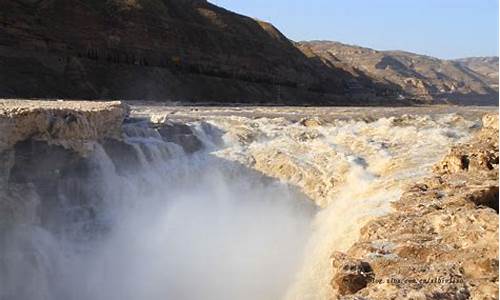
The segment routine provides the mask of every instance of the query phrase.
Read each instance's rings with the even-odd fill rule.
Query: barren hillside
[[[378,51],[373,49],[327,41],[298,42],[298,47],[310,56],[316,56],[334,68],[340,68],[350,72],[354,76],[366,76],[375,81],[388,84],[395,84],[399,89],[402,96],[416,99],[423,102],[436,103],[448,102],[466,104],[498,104],[498,57],[457,60],[442,60],[437,58],[401,51]]]

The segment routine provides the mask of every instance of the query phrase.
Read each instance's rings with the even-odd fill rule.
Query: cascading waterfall
[[[308,224],[315,210],[304,197],[287,185],[264,177],[242,166],[211,156],[209,149],[188,157],[177,144],[164,142],[154,130],[139,126],[128,126],[125,142],[135,150],[140,162],[138,166],[119,172],[102,145],[97,145],[87,161],[92,170],[84,188],[92,195],[96,216],[86,215],[71,203],[73,189],[69,187],[56,196],[61,203],[65,219],[51,223],[50,229],[37,226],[17,225],[4,238],[5,243],[0,282],[1,299],[252,299],[276,299],[282,297],[292,278],[309,232]]]
[[[303,135],[304,128],[281,119],[237,120],[248,129],[241,143],[228,136],[216,136],[213,131],[232,133],[234,123],[218,120],[211,122],[214,126],[198,123],[192,125],[198,138],[204,143],[204,149],[188,156],[178,144],[164,141],[155,129],[140,123],[124,125],[126,139],[118,149],[120,156],[109,152],[111,145],[96,145],[87,159],[81,180],[67,179],[54,196],[54,211],[49,211],[42,225],[18,224],[1,230],[0,299],[66,300],[95,299],[173,299],[177,300],[216,299],[328,299],[331,273],[329,257],[334,250],[345,250],[355,240],[360,227],[372,217],[388,212],[390,201],[397,200],[405,185],[428,173],[430,166],[442,156],[450,145],[467,137],[474,124],[455,115],[444,115],[432,119],[427,117],[411,118],[404,125],[391,118],[370,122],[341,121],[319,127],[313,138]],[[254,168],[254,155],[260,151],[288,149],[290,145],[303,147],[304,152],[290,156],[305,164],[313,164],[312,157],[323,151],[335,150],[334,156],[326,155],[328,163],[318,166],[325,177],[335,176],[341,179],[326,197],[324,208],[320,210],[300,189]]]
[[[456,114],[448,114],[432,118],[428,116],[410,117],[404,116],[401,121],[395,118],[383,118],[371,123],[350,121],[339,123],[336,127],[323,129],[327,142],[341,150],[341,156],[350,165],[344,176],[343,184],[335,191],[326,207],[317,214],[313,222],[313,233],[309,239],[303,264],[297,274],[296,280],[288,291],[286,299],[303,300],[330,299],[332,293],[330,282],[333,276],[333,270],[330,258],[334,251],[346,251],[356,241],[362,226],[375,217],[390,212],[390,202],[398,200],[407,185],[414,183],[429,173],[432,166],[445,155],[451,144],[463,141],[469,137],[470,130],[478,126],[476,122],[466,120]],[[384,247],[383,243],[374,247]]]

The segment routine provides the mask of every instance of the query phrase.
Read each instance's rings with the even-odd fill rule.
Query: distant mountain
[[[326,41],[297,42],[297,47],[309,56],[316,56],[333,67],[348,71],[355,77],[362,75],[367,76],[376,82],[393,84],[397,86],[402,97],[413,98],[420,102],[427,103],[439,103],[448,102],[464,104],[483,104],[498,105],[498,57],[470,58],[455,60],[443,60],[432,57],[401,51],[378,51],[373,49],[343,44],[338,42]]]
[[[494,89],[498,91],[499,75],[499,56],[493,57],[474,57],[458,59],[456,61],[471,70],[480,75],[485,77],[488,81],[488,82]]]

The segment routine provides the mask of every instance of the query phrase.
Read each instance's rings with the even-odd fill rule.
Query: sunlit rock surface
[[[2,224],[11,222],[30,223],[38,224],[43,213],[40,198],[52,198],[57,191],[58,183],[72,176],[76,181],[82,174],[79,169],[86,163],[84,157],[92,151],[98,141],[107,138],[120,138],[122,123],[128,113],[128,106],[120,102],[72,102],[50,101],[0,100],[0,215]],[[43,189],[45,193],[39,191]]]
[[[0,100],[0,152],[7,148],[12,147],[15,143],[28,139],[28,138],[60,145],[82,153],[86,152],[87,143],[107,137],[116,137],[120,135],[122,123],[128,112],[128,106],[120,102],[96,102],[42,101],[11,100]]]
[[[347,252],[350,258],[363,259],[373,270],[374,278],[364,289],[350,290],[351,296],[342,297],[347,294],[332,282],[335,294],[342,299],[357,299],[361,298],[379,299],[497,299],[498,289],[498,128],[498,115],[488,115],[483,118],[483,129],[474,135],[470,141],[452,148],[449,154],[434,167],[434,175],[411,187],[393,205],[395,211],[385,216],[375,219],[362,228],[360,238]],[[339,266],[333,265],[335,272],[339,272]]]
[[[496,105],[498,101],[498,57],[487,57],[469,58],[454,60],[444,60],[433,57],[413,53],[405,51],[381,51],[353,45],[348,45],[331,41],[312,41],[308,42],[300,42],[296,45],[309,57],[314,57],[353,74],[365,75],[375,81],[388,82],[394,84],[393,88],[406,97],[415,98],[424,103],[459,103],[467,105],[475,104],[482,105]],[[353,80],[347,83],[353,88],[362,89]]]

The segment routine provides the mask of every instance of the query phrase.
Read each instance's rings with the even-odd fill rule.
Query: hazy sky
[[[290,38],[296,41],[318,39],[332,40],[384,50],[391,49],[405,50],[435,56],[441,58],[454,58],[472,56],[498,55],[498,0],[212,0],[211,2],[236,12],[271,22]]]

